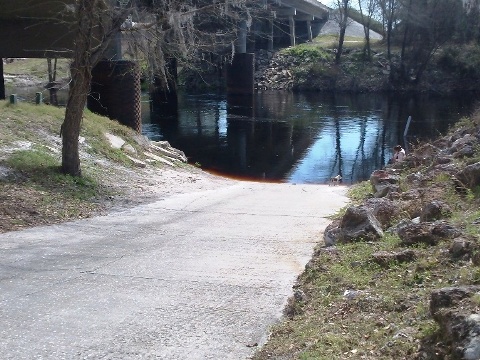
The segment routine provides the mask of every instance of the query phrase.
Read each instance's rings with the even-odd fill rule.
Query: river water
[[[383,167],[391,156],[393,145],[400,144],[407,149],[420,140],[428,140],[446,132],[448,128],[462,117],[470,115],[475,108],[475,97],[465,96],[444,98],[428,96],[410,96],[367,94],[350,95],[346,94],[298,93],[276,91],[272,92],[259,92],[250,97],[228,97],[224,94],[190,94],[180,93],[178,98],[179,106],[176,114],[150,112],[148,101],[143,102],[143,133],[153,140],[167,140],[173,146],[184,151],[190,162],[196,164],[205,170],[225,176],[255,180],[297,183],[327,183],[330,178],[340,173],[345,184],[349,184],[368,179],[372,171]],[[410,115],[411,121],[407,129],[407,120]]]
[[[222,93],[188,94],[182,91],[178,95],[178,110],[173,113],[152,111],[147,93],[142,98],[142,133],[153,140],[167,140],[173,146],[185,152],[191,164],[196,164],[205,170],[225,176],[260,181],[299,183],[327,183],[331,177],[340,174],[347,185],[368,179],[372,171],[383,167],[391,156],[393,145],[400,144],[408,151],[412,144],[432,139],[445,132],[462,117],[471,115],[476,106],[476,97],[466,94],[448,98],[423,95],[411,96],[400,96],[396,94],[354,94],[296,93],[285,91],[258,92],[249,97],[228,97]],[[36,88],[14,88],[23,101],[34,101]],[[66,100],[66,91],[59,93],[60,102],[64,104]],[[409,116],[411,120],[406,139],[404,134]]]

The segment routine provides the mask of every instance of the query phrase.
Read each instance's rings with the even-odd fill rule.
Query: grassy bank
[[[59,135],[64,116],[65,109],[51,106],[20,103],[13,105],[5,101],[0,103],[0,112],[2,116],[0,123],[0,232],[9,231],[42,224],[51,224],[90,216],[104,212],[112,206],[112,200],[123,193],[115,186],[118,171],[136,170],[123,150],[113,148],[105,136],[106,132],[123,138],[135,149],[140,157],[142,147],[138,140],[140,136],[132,130],[116,122],[86,111],[84,116],[81,133],[81,162],[83,177],[75,178],[60,173],[62,139]]]

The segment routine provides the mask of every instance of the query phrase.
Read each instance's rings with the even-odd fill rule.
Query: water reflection
[[[372,171],[382,167],[392,155],[392,147],[397,143],[403,145],[408,151],[408,145],[420,139],[432,138],[446,132],[450,126],[464,116],[470,115],[476,105],[475,97],[463,94],[454,98],[441,98],[422,95],[406,97],[395,95],[364,94],[358,95],[282,92],[259,92],[249,97],[228,97],[223,94],[188,95],[184,93],[179,94],[178,111],[150,111],[150,103],[146,99],[142,104],[143,132],[151,139],[168,141],[175,147],[184,151],[191,162],[200,164],[203,169],[229,176],[258,180],[281,181],[296,183],[325,183],[333,176],[341,174],[346,184],[368,179]],[[35,91],[47,90],[30,87],[26,88],[7,89],[7,96],[14,90],[23,101],[35,101]],[[409,129],[407,142],[402,138],[409,115],[413,120]],[[65,90],[58,96],[63,105],[67,94]]]
[[[367,179],[372,171],[385,165],[392,154],[392,147],[398,143],[406,146],[417,138],[430,138],[446,131],[450,125],[473,110],[474,100],[468,97],[443,99],[421,96],[405,98],[396,96],[365,94],[361,95],[351,95],[280,92],[260,92],[250,97],[227,97],[223,94],[179,95],[179,116],[149,115],[148,101],[142,110],[144,117],[143,132],[152,139],[169,141],[173,146],[184,151],[191,162],[200,164],[204,169],[225,175],[250,179],[299,183],[326,183],[333,176],[340,174],[348,184]],[[408,116],[412,117],[407,144],[404,143],[403,134]]]

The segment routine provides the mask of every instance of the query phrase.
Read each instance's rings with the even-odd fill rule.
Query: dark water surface
[[[298,93],[273,91],[257,93],[249,97],[228,97],[224,94],[210,94],[192,95],[180,93],[178,99],[178,111],[174,114],[151,112],[148,94],[142,103],[143,133],[153,140],[167,140],[175,147],[184,151],[192,164],[196,163],[204,169],[221,175],[246,179],[298,183],[326,183],[331,177],[341,174],[345,183],[349,184],[368,179],[372,171],[383,167],[392,154],[392,147],[398,143],[407,148],[419,140],[433,139],[444,132],[462,117],[471,115],[477,105],[476,98],[470,94],[462,94],[457,97],[407,96],[379,94],[342,94]],[[35,102],[35,91],[44,91],[44,98],[48,100],[48,93],[43,89],[25,87],[7,90],[7,95],[14,90],[22,101]],[[409,115],[412,119],[406,141],[403,136]],[[66,90],[59,93],[59,100],[63,106],[67,95]]]
[[[358,95],[308,93],[276,92],[259,92],[251,97],[228,97],[223,94],[179,95],[178,115],[169,115],[154,113],[150,114],[148,101],[142,104],[143,133],[153,140],[167,140],[173,146],[184,151],[191,163],[196,163],[204,169],[226,176],[251,179],[297,183],[325,183],[333,176],[341,174],[346,184],[367,180],[373,170],[381,168],[391,158],[393,145],[400,144],[406,147],[419,140],[431,139],[447,131],[449,127],[463,117],[471,114],[476,103],[472,96],[460,96],[456,98],[442,98],[422,96],[404,97],[397,95],[364,94]],[[405,142],[403,137],[409,115],[412,119]]]

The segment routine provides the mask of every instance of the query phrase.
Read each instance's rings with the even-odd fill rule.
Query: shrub
[[[480,45],[469,45],[461,47],[452,45],[444,48],[439,55],[437,62],[440,67],[447,71],[451,71],[457,73],[460,77],[480,78]]]
[[[333,55],[329,52],[322,48],[318,46],[314,46],[307,44],[302,44],[297,46],[284,49],[282,52],[288,55],[294,56],[299,59],[303,61],[310,59],[310,61],[319,61],[329,62],[333,60]]]

